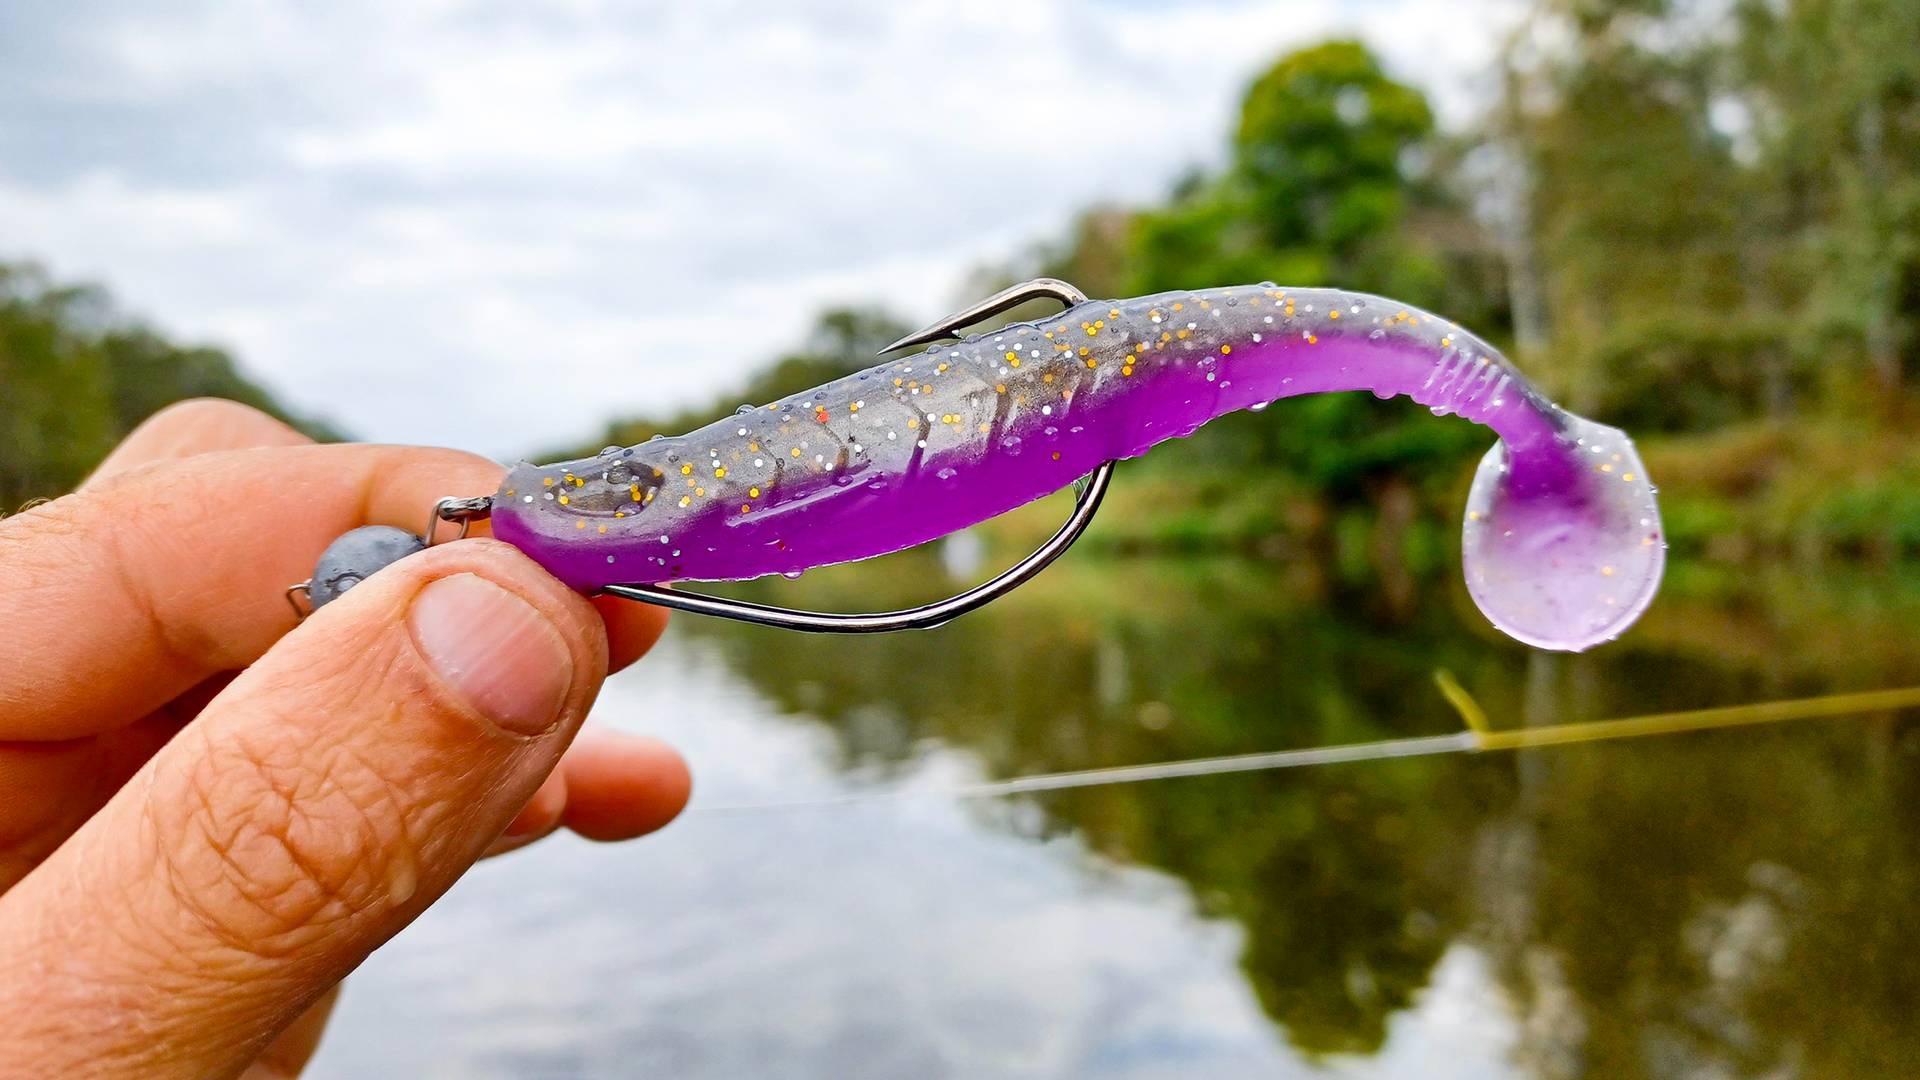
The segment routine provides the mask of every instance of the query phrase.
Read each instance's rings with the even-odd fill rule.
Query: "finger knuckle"
[[[235,424],[249,424],[272,420],[268,415],[255,408],[230,400],[211,397],[198,397],[172,403],[156,411],[141,426],[151,430],[164,432],[179,431],[193,431],[223,427]]]
[[[70,497],[31,504],[12,514],[0,514],[0,556],[6,559],[5,567],[13,588],[30,587],[64,580],[63,575],[69,572],[75,551],[83,548],[93,526],[79,501]]]
[[[405,832],[405,811],[394,786],[375,766],[345,744],[322,749],[294,746],[269,732],[244,734],[221,746],[207,746],[153,802],[157,844],[173,896],[203,928],[234,949],[268,958],[282,958],[349,929],[411,895],[414,854]]]

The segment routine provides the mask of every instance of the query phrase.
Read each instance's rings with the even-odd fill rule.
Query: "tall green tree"
[[[1730,346],[1722,332],[1728,319],[1749,315],[1756,300],[1743,277],[1739,213],[1747,193],[1727,139],[1712,123],[1714,53],[1708,43],[1692,40],[1666,0],[1546,0],[1536,8],[1530,33],[1517,37],[1507,62],[1524,74],[1508,83],[1502,114],[1513,118],[1530,184],[1525,192],[1548,316],[1548,345],[1542,375],[1574,410],[1622,420],[1621,409],[1666,390],[1684,397],[1697,388],[1682,381]]]
[[[1388,77],[1378,59],[1358,41],[1322,43],[1284,55],[1249,84],[1229,140],[1227,165],[1217,173],[1195,172],[1178,181],[1165,205],[1131,213],[1101,208],[1078,219],[1067,245],[1048,259],[1043,268],[1102,295],[1124,295],[1267,280],[1293,285],[1332,285],[1387,294],[1423,306],[1440,308],[1498,337],[1498,303],[1483,265],[1488,249],[1459,199],[1432,174],[1432,163],[1445,157],[1431,108],[1419,90]],[[1390,472],[1450,469],[1473,441],[1459,426],[1418,423],[1403,403],[1382,404],[1363,394],[1288,401],[1284,416],[1234,416],[1210,424],[1193,438],[1155,454],[1156,465],[1176,468],[1257,466],[1293,472],[1337,501],[1359,498]]]
[[[1138,292],[1263,279],[1302,283],[1332,282],[1422,299],[1439,275],[1431,258],[1401,231],[1416,203],[1431,201],[1432,190],[1414,169],[1434,135],[1434,118],[1423,94],[1388,77],[1375,57],[1357,41],[1332,41],[1286,55],[1258,77],[1246,92],[1232,139],[1230,165],[1220,176],[1189,178],[1165,209],[1142,214],[1137,221],[1132,285]]]
[[[1760,174],[1769,189],[1770,231],[1786,240],[1782,302],[1804,315],[1797,325],[1803,349],[1819,353],[1829,372],[1864,371],[1883,401],[1905,387],[1920,364],[1920,47],[1920,3],[1915,0],[1749,0],[1741,4],[1731,80],[1752,119]]]

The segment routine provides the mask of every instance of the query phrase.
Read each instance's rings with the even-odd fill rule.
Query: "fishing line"
[[[1433,675],[1440,692],[1467,726],[1453,733],[1125,766],[1066,771],[969,784],[854,792],[834,796],[692,807],[689,812],[722,816],[825,808],[919,798],[976,799],[1189,777],[1491,751],[1512,751],[1812,719],[1833,718],[1920,706],[1920,687],[1895,688],[1517,729],[1493,729],[1484,710],[1448,671],[1438,670]]]

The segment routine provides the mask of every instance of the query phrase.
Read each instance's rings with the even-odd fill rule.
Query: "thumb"
[[[606,675],[604,626],[590,605],[505,544],[476,540],[440,547],[398,563],[314,615],[229,686],[94,818],[0,901],[0,1059],[37,1075],[218,1075],[237,1072],[311,1003],[442,894],[506,827],[558,761]]]

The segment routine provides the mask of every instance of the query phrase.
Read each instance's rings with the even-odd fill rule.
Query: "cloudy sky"
[[[1469,112],[1510,0],[1197,0],[915,0],[523,3],[500,0],[137,3],[133,0],[9,0],[0,6],[0,259],[35,258],[61,278],[105,282],[123,306],[174,335],[224,345],[291,404],[374,440],[452,444],[500,456],[584,439],[612,414],[704,399],[801,334],[823,304],[884,298],[905,317],[935,317],[955,301],[967,270],[1055,235],[1074,210],[1096,201],[1153,199],[1187,166],[1218,160],[1235,100],[1251,74],[1289,44],[1357,33],[1457,120]]]

